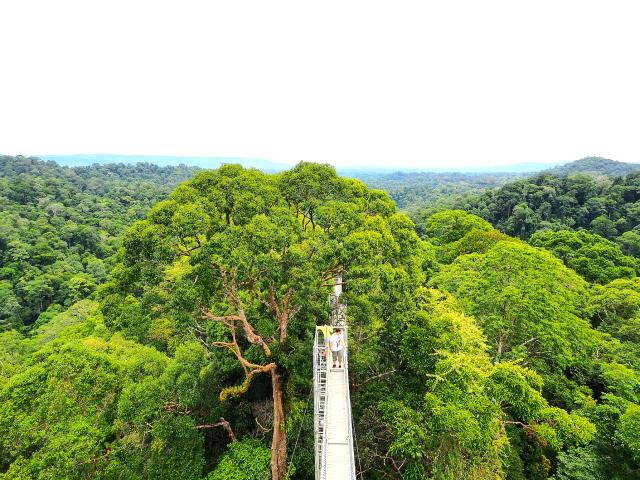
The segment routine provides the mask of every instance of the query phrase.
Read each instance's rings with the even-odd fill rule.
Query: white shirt
[[[329,341],[331,351],[335,352],[340,351],[344,349],[344,339],[342,334],[337,334],[339,333],[335,332],[330,336]]]

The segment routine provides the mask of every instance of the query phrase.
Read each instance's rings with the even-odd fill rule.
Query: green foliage
[[[418,228],[383,192],[370,189],[360,181],[340,178],[332,167],[304,162],[275,176],[233,165],[199,173],[163,197],[184,170],[115,166],[68,169],[30,159],[2,160],[9,179],[0,178],[0,205],[5,213],[0,228],[0,478],[209,479],[269,478],[269,431],[273,424],[272,384],[266,375],[246,375],[234,352],[255,366],[273,362],[282,382],[287,434],[303,432],[288,475],[293,480],[313,477],[312,418],[305,408],[311,379],[309,349],[315,325],[327,322],[327,298],[334,274],[342,272],[348,306],[352,410],[362,464],[367,478],[556,480],[592,478],[638,479],[640,414],[640,281],[636,276],[636,242],[638,177],[608,179],[580,176],[562,179],[546,174],[505,186],[478,199],[465,199],[457,211],[440,211]],[[221,317],[238,315],[240,306],[256,338],[237,324],[235,341],[227,324],[202,318],[203,309]],[[509,233],[531,239],[532,246],[499,232],[484,219]],[[224,416],[239,440],[234,443],[220,421]],[[568,231],[570,227],[591,229],[601,234]]]
[[[2,213],[0,220],[0,330],[33,324],[51,304],[64,308],[91,294],[99,284],[105,281],[118,241],[117,236],[134,221],[143,217],[147,210],[180,182],[192,176],[198,169],[190,167],[159,167],[148,164],[127,165],[117,164],[70,168],[32,158],[0,156],[0,209]]]
[[[182,343],[194,333],[209,346],[216,363],[214,375],[220,380],[206,393],[217,400],[209,406],[233,418],[241,433],[255,435],[256,422],[249,412],[233,409],[238,403],[262,410],[273,401],[271,388],[265,388],[265,378],[260,373],[276,372],[284,381],[286,415],[308,391],[310,378],[308,348],[316,323],[327,322],[327,299],[334,275],[344,272],[350,321],[355,325],[394,329],[403,325],[393,310],[405,308],[412,290],[423,283],[436,266],[434,247],[419,238],[409,217],[397,213],[394,203],[382,192],[369,189],[361,182],[339,178],[332,167],[303,162],[289,171],[275,176],[231,165],[197,174],[151,210],[146,220],[138,222],[123,234],[122,245],[110,281],[98,290],[105,326],[130,338],[175,354],[177,359]],[[146,390],[156,392],[150,395],[139,391],[123,392],[124,398],[134,400],[166,397],[159,385],[151,382]],[[295,458],[298,478],[305,478],[313,466],[303,455]],[[235,320],[205,320],[201,311]],[[251,365],[246,371],[238,363],[238,355]],[[375,345],[362,347],[375,356]],[[143,410],[132,402],[131,413]],[[213,443],[224,449],[220,438]],[[360,371],[356,362],[353,372]]]
[[[457,208],[484,218],[498,229],[510,235],[516,235],[526,239],[539,230],[558,230],[583,229],[620,243],[625,254],[636,256],[638,249],[636,226],[640,225],[640,210],[637,205],[640,174],[625,171],[626,177],[605,177],[578,173],[567,176],[550,171],[541,173],[531,178],[518,180],[478,195],[448,199],[444,204],[446,208]],[[421,210],[412,215],[421,222],[435,211],[443,209],[430,203]]]
[[[0,281],[0,330],[6,330],[20,326],[21,322],[19,314],[20,305],[18,297],[15,294],[10,281],[2,280],[4,281]]]
[[[229,445],[228,451],[224,454],[215,470],[210,473],[205,480],[263,480],[269,477],[270,473],[270,451],[261,442],[254,440],[243,440]]]
[[[603,286],[595,285],[591,290],[591,301],[589,309],[593,324],[603,331],[610,333],[620,339],[635,342],[640,341],[633,327],[633,321],[640,313],[640,278],[615,280]]]
[[[607,480],[609,477],[604,474],[601,467],[597,452],[592,447],[581,447],[562,452],[558,456],[558,465],[556,475],[551,478],[554,480]]]
[[[522,463],[512,458],[508,471],[503,459],[509,455],[514,441],[507,433],[506,426],[517,425],[522,428],[519,435],[556,452],[568,445],[582,445],[589,442],[595,434],[595,427],[586,418],[549,405],[541,394],[542,378],[534,371],[510,362],[492,362],[486,340],[472,317],[460,313],[455,299],[443,297],[439,291],[422,289],[417,292],[418,311],[407,329],[400,353],[409,368],[408,375],[417,377],[424,393],[423,401],[416,401],[396,393],[393,400],[383,400],[378,405],[382,421],[387,425],[388,444],[385,455],[408,463],[403,478],[507,478],[507,470],[511,478],[522,474]]]
[[[474,315],[489,339],[490,351],[499,362],[490,377],[499,379],[515,365],[504,360],[527,364],[532,370],[517,369],[495,387],[489,382],[488,389],[521,422],[530,424],[524,431],[528,437],[521,451],[527,478],[545,478],[554,471],[553,457],[558,455],[557,478],[598,478],[607,476],[622,479],[633,478],[637,468],[631,448],[633,436],[621,438],[636,427],[630,425],[623,435],[619,430],[620,418],[638,402],[640,353],[635,327],[640,301],[636,279],[617,279],[605,285],[589,287],[584,281],[545,252],[522,243],[502,240],[483,252],[458,256],[451,265],[441,267],[430,283],[455,295],[459,305],[466,313]],[[603,244],[608,241],[594,235],[570,232],[542,232],[532,237],[532,243],[545,241],[548,248],[557,249],[556,254],[572,260],[587,239]],[[606,392],[599,402],[593,401],[594,389],[596,397]],[[596,331],[582,318],[589,318]],[[556,405],[545,406],[549,400]],[[477,359],[473,365],[482,365]]]
[[[616,240],[621,247],[623,252],[627,255],[635,257],[640,257],[640,233],[634,230],[632,231],[627,231],[617,238]]]
[[[615,362],[638,371],[640,353],[640,279],[635,278],[630,280],[620,279],[603,286],[593,286],[590,297],[589,314],[593,325],[598,330],[609,334],[620,341],[612,358]],[[615,378],[615,373],[610,378]],[[614,370],[619,367],[613,366]]]
[[[638,408],[638,406],[612,394],[604,394],[599,402],[584,409],[584,412],[597,427],[597,434],[593,442],[588,448],[597,461],[596,465],[590,465],[588,470],[595,470],[601,477],[629,480],[635,479],[640,468],[640,461],[634,460],[634,456],[627,441],[633,439],[633,425],[628,432],[620,434],[621,419],[627,412]],[[568,453],[573,453],[571,448]],[[627,438],[626,434],[632,434]]]
[[[510,237],[496,230],[483,230],[474,228],[458,240],[444,245],[438,252],[438,259],[443,263],[449,264],[459,256],[472,253],[485,253],[498,242],[505,241],[512,241]]]
[[[614,362],[610,362],[603,366],[602,378],[607,386],[607,390],[619,397],[640,404],[640,371],[628,367]]]
[[[640,462],[640,406],[636,405],[629,408],[620,418],[620,422],[617,434],[618,438],[629,450],[633,456],[636,462]]]
[[[608,239],[612,239],[616,237],[618,233],[617,230],[616,225],[611,219],[604,215],[600,215],[591,221],[590,225],[590,230],[596,234]]]
[[[583,232],[563,231],[547,231],[536,232],[530,239],[531,245],[544,248],[551,251],[569,267],[573,269],[589,281],[604,284],[618,278],[628,278],[635,277],[638,267],[638,262],[635,258],[624,255],[618,245],[598,235]]]
[[[430,281],[434,285],[457,296],[466,312],[476,317],[488,338],[496,359],[544,358],[550,368],[565,368],[569,366],[588,362],[600,341],[589,332],[587,323],[578,317],[583,312],[587,285],[583,280],[550,254],[522,243],[510,242],[499,242],[482,255],[474,254],[459,257],[449,266],[445,267]],[[548,352],[541,356],[538,352]]]
[[[13,369],[3,372],[4,379],[0,384],[0,463],[6,471],[3,478],[123,478],[167,478],[200,479],[202,469],[202,437],[194,427],[193,418],[180,415],[179,410],[168,409],[166,405],[196,406],[200,398],[201,372],[207,363],[202,348],[196,344],[185,344],[176,351],[175,359],[170,359],[153,349],[127,341],[115,334],[110,340],[90,335],[101,332],[100,322],[89,314],[96,304],[84,300],[70,311],[59,314],[26,339],[13,336],[11,344],[3,343],[2,355],[14,363]],[[22,366],[15,369],[19,360]]]
[[[460,195],[477,194],[489,189],[494,188],[527,175],[527,174],[493,172],[489,173],[415,172],[397,172],[388,174],[378,173],[369,173],[354,171],[353,174],[372,188],[380,189],[386,191],[399,208],[412,214],[417,212],[421,215],[417,223],[421,225],[421,220],[442,209],[441,205],[445,204]],[[424,205],[435,205],[439,206],[435,210],[426,212],[422,210]]]
[[[290,170],[282,173],[280,184],[282,193],[288,205],[294,207],[297,214],[301,214],[315,229],[315,220],[318,208],[326,202],[340,197],[345,187],[338,178],[332,166],[305,162],[301,162]]]
[[[433,215],[428,220],[425,227],[425,232],[430,242],[436,245],[445,245],[459,240],[472,230],[479,230],[490,231],[494,228],[486,221],[479,217],[467,213],[461,210],[448,210]]]
[[[418,294],[418,310],[407,330],[401,348],[401,355],[410,368],[408,375],[417,377],[423,399],[415,403],[399,394],[394,401],[384,400],[379,405],[383,420],[389,425],[391,440],[386,454],[409,461],[405,478],[477,478],[481,475],[491,475],[503,479],[500,455],[508,443],[500,430],[502,417],[499,407],[485,394],[486,382],[492,368],[482,333],[472,319],[455,311],[451,302],[442,300],[438,292],[422,290]]]
[[[616,176],[622,176],[639,170],[639,164],[623,162],[613,160],[600,157],[586,157],[579,160],[575,161],[549,169],[548,172],[560,176],[565,176],[580,173],[585,173],[601,175]]]
[[[24,355],[28,352],[28,346],[24,343],[24,338],[20,333],[15,330],[10,330],[0,333],[0,388],[5,380],[17,372],[23,360]]]

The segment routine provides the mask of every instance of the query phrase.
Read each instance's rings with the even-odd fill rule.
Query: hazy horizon
[[[64,166],[85,166],[97,163],[131,163],[146,162],[162,166],[183,164],[188,165],[214,168],[223,163],[238,163],[251,167],[276,170],[291,168],[300,161],[308,161],[303,158],[293,162],[287,162],[255,157],[227,157],[212,155],[145,155],[114,153],[79,153],[75,154],[37,154],[31,155],[17,154],[26,157],[35,157],[45,160],[52,160]],[[558,162],[521,162],[498,165],[471,164],[459,166],[446,167],[430,166],[413,166],[403,167],[392,162],[376,164],[349,165],[328,161],[317,162],[331,164],[340,171],[377,172],[449,172],[504,171],[526,171],[527,166],[536,171],[571,162],[579,159]]]

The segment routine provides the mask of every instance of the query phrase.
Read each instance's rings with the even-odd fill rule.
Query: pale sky
[[[319,161],[345,166],[441,167],[563,161],[594,154],[623,161],[640,161],[640,2],[634,1],[386,1],[227,1],[1,0],[0,5],[0,154],[108,153],[256,157],[282,162]]]

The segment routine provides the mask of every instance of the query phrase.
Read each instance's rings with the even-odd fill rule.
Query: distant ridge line
[[[280,171],[288,169],[290,165],[258,158],[203,156],[186,156],[152,155],[106,154],[59,154],[55,155],[36,155],[44,161],[51,160],[63,166],[89,166],[95,164],[122,163],[126,164],[143,163],[151,163],[160,166],[175,166],[180,165],[195,166],[210,169],[217,168],[224,164],[237,163],[248,168],[257,168],[267,171]]]
[[[473,175],[490,174],[525,174],[548,173],[561,176],[577,173],[586,173],[606,175],[623,175],[640,170],[640,163],[622,162],[601,157],[592,156],[573,161],[543,163],[539,162],[525,162],[508,165],[446,168],[438,167],[393,167],[379,166],[336,167],[337,173],[347,176],[370,175],[404,175],[418,173],[431,174],[442,174],[453,173]],[[270,173],[288,170],[292,165],[259,158],[211,156],[136,155],[128,154],[56,154],[54,155],[38,155],[32,156],[45,161],[54,161],[62,166],[72,167],[99,164],[121,163],[125,164],[148,163],[160,166],[174,166],[183,165],[211,169],[217,168],[226,163],[237,163],[246,168],[256,168]]]
[[[253,167],[268,171],[281,171],[289,169],[294,165],[258,158],[213,156],[140,155],[96,153],[98,154],[54,154],[34,155],[44,161],[51,160],[63,166],[88,166],[94,164],[117,163],[152,163],[160,166],[179,165],[197,166],[203,168],[216,168],[225,163],[237,163],[249,168]],[[337,171],[342,174],[364,173],[379,174],[406,173],[420,172],[431,173],[512,173],[538,172],[548,168],[560,165],[565,162],[540,163],[528,162],[508,165],[446,168],[440,167],[398,167],[376,166],[336,167]]]

